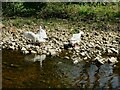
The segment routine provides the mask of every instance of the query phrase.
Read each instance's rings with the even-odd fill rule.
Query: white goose
[[[68,49],[67,50],[72,48],[75,49],[79,49],[78,45],[76,44],[79,43],[81,39],[81,35],[84,35],[84,32],[82,31],[78,32],[80,33],[74,34],[73,35],[68,41],[69,42],[64,42],[64,49]]]
[[[85,33],[83,31],[79,31],[81,32],[77,34],[73,34],[72,38],[70,40],[71,43],[74,44],[80,42],[81,38],[81,34],[82,35]]]
[[[78,32],[80,33],[74,34],[73,35],[69,41],[71,45],[72,43],[72,46],[75,46],[75,44],[79,43],[81,39],[81,36],[85,34],[84,33],[83,31]]]
[[[36,34],[30,31],[24,32],[23,34],[25,37],[30,39],[34,41],[32,42],[45,42],[47,38],[48,38],[46,33],[44,29],[43,30],[41,26],[40,25],[40,29],[38,33]]]

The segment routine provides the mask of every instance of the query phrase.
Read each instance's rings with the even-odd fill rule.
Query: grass
[[[41,11],[41,16],[47,18],[55,17],[58,18],[63,18],[68,19],[74,21],[87,20],[85,21],[91,20],[95,21],[99,21],[103,20],[104,21],[108,21],[108,20],[110,21],[111,19],[114,20],[117,18],[119,18],[119,16],[118,3],[112,4],[114,3],[109,3],[106,5],[94,5],[90,6],[86,4],[87,5],[71,4],[67,5],[63,5],[62,7],[59,5],[57,6],[53,3],[49,5]]]

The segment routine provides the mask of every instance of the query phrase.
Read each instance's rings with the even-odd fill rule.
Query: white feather
[[[44,39],[48,38],[46,33],[44,29],[42,29],[41,25],[40,27],[40,31],[36,34],[32,32],[28,31],[29,32],[24,32],[24,34],[23,34],[25,37],[30,39],[34,41],[32,42],[38,42],[36,41],[41,42],[45,42],[46,40]]]
[[[43,38],[44,39],[48,38],[46,33],[44,29],[42,29],[41,25],[40,27],[40,31],[38,32],[39,38]]]
[[[81,35],[83,35],[85,33],[81,31],[81,32],[77,34],[73,34],[72,39],[71,37],[70,41],[72,44],[79,43],[81,39]]]
[[[36,34],[32,33],[34,32],[27,31],[29,32],[24,32],[23,34],[25,37],[30,39],[34,41],[35,43],[37,38]]]

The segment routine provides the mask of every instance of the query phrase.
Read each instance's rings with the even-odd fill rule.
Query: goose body
[[[85,34],[83,33],[85,32],[80,31],[80,33],[74,34],[73,35],[71,39],[70,38],[70,43],[75,44],[75,43],[79,43],[81,39],[81,35]]]
[[[79,32],[81,33],[73,34],[72,37],[67,41],[69,42],[64,42],[64,49],[68,49],[67,50],[72,48],[75,49],[79,49],[79,46],[76,44],[79,43],[81,39],[81,35],[84,35],[84,32],[82,31]]]
[[[45,42],[46,40],[44,39],[48,38],[46,33],[44,29],[43,30],[41,26],[40,25],[40,29],[38,33],[36,34],[32,32],[28,31],[26,33],[25,31],[23,35],[27,38],[31,39],[32,40],[34,41],[32,42]]]
[[[23,34],[25,37],[30,39],[34,41],[32,42],[36,42],[38,38],[38,37],[35,33],[28,31],[26,32],[23,33]]]

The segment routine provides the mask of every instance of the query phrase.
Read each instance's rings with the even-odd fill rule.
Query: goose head
[[[40,30],[38,34],[39,38],[41,39],[48,40],[47,33],[46,35],[46,30],[41,27],[43,26],[40,26]]]
[[[39,28],[40,33],[42,30],[43,30],[41,25]]]
[[[83,36],[85,34],[83,33],[85,32],[81,31],[79,32],[80,36]]]

